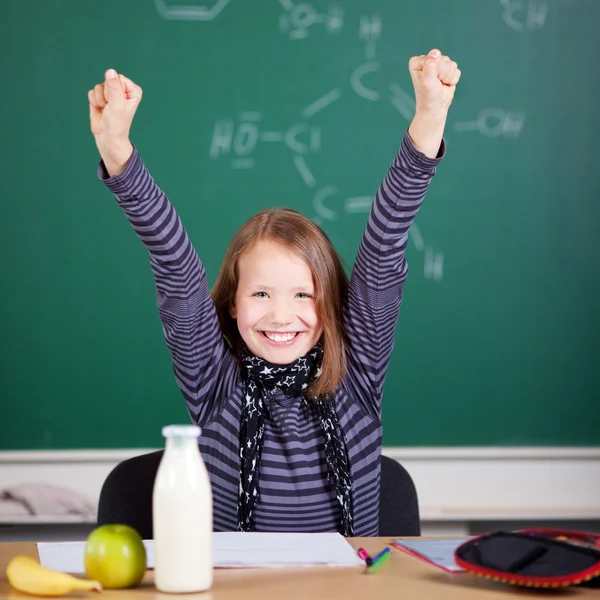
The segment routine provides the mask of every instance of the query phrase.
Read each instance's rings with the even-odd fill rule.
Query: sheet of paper
[[[213,561],[215,567],[228,568],[273,567],[322,565],[333,566],[356,566],[365,565],[344,537],[337,533],[260,533],[218,532],[213,534]],[[84,556],[85,542],[59,542],[53,543],[41,542],[37,544],[41,564],[55,570],[72,573],[84,573]],[[148,568],[154,568],[154,540],[145,540]]]
[[[458,538],[422,539],[397,539],[393,541],[394,545],[400,546],[415,556],[451,572],[461,572],[464,570],[457,566],[454,557],[454,550],[461,544],[469,539],[468,537],[462,537]]]

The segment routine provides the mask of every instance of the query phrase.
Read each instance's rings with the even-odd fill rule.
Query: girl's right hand
[[[129,138],[129,131],[138,106],[142,98],[142,89],[129,79],[122,75],[116,73],[113,69],[106,70],[104,83],[97,84],[88,94],[90,109],[90,120],[91,130],[96,140],[96,144],[110,176],[118,175],[123,170],[133,151]]]

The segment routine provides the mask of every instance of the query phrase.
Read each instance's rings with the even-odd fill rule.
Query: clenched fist
[[[442,139],[449,108],[452,102],[457,84],[462,75],[456,63],[436,49],[432,49],[427,55],[413,56],[409,62],[409,70],[412,80],[415,93],[416,105],[414,118],[409,128],[409,134],[416,148],[430,158],[436,158],[441,150]]]
[[[105,81],[96,85],[88,94],[90,109],[90,120],[91,130],[95,138],[97,146],[108,172],[112,176],[122,171],[133,150],[129,137],[131,125],[138,106],[142,98],[142,89],[124,75],[118,74],[112,69],[108,69],[105,74]]]
[[[409,62],[409,70],[413,84],[416,100],[416,113],[423,112],[440,113],[447,110],[451,104],[461,73],[456,63],[436,49],[432,49],[427,55],[413,56]]]

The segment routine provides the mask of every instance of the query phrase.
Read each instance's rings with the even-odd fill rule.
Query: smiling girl
[[[199,444],[213,484],[214,530],[339,532],[347,536],[377,536],[381,445],[381,398],[407,271],[405,255],[409,230],[444,152],[443,131],[460,72],[455,63],[435,49],[428,54],[410,58],[409,69],[416,95],[415,116],[375,197],[349,282],[330,240],[316,224],[291,209],[263,210],[240,228],[228,249],[211,296],[205,271],[172,204],[150,175],[129,139],[129,130],[142,95],[141,87],[110,69],[103,82],[89,92],[91,127],[101,158],[99,176],[117,200],[148,252],[156,283],[158,307],[167,346],[171,353],[176,381],[184,397],[192,420],[203,428]]]

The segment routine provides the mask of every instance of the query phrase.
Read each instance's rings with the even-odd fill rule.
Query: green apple
[[[106,588],[123,588],[132,587],[140,583],[145,573],[147,562],[146,551],[142,540],[138,532],[130,526],[119,524],[106,524],[98,527],[91,532],[87,539],[85,550],[85,569],[87,578],[98,581]]]

